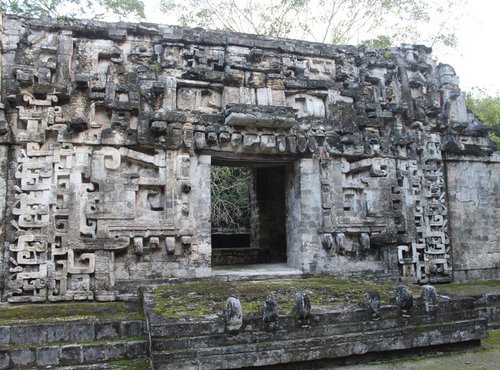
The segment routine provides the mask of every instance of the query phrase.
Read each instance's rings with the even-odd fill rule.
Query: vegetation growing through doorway
[[[211,219],[212,229],[237,229],[250,227],[250,182],[251,170],[247,168],[237,167],[213,166],[211,170]]]

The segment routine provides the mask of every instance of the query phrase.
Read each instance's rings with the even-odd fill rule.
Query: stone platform
[[[395,286],[387,283],[374,283],[353,279],[309,279],[253,281],[235,283],[230,281],[196,282],[187,288],[183,283],[156,287],[144,291],[144,303],[150,340],[151,361],[154,369],[229,369],[303,362],[396,350],[415,349],[429,346],[477,341],[488,336],[487,312],[498,312],[499,294],[490,294],[488,299],[480,301],[475,298],[437,295],[437,300],[430,303],[425,294],[420,296],[418,287],[412,289],[415,296],[413,307],[406,312],[391,295],[395,293]],[[224,295],[238,297],[241,301],[242,320],[239,327],[235,327],[228,316],[229,305],[224,312],[224,299],[214,305]],[[362,292],[373,288],[379,291],[381,306],[375,311],[367,306]],[[309,312],[301,316],[294,304],[299,292],[308,297],[312,306]],[[272,320],[265,313],[265,300],[270,296],[281,308]],[[260,295],[262,301],[256,301]]]
[[[488,335],[488,328],[500,327],[500,287],[498,281],[491,281],[437,286],[436,302],[418,286],[410,286],[409,290],[414,298],[413,307],[402,309],[402,304],[395,299],[397,284],[385,281],[369,281],[358,278],[321,277],[307,278],[280,274],[274,278],[257,274],[254,279],[238,280],[226,274],[210,280],[178,281],[169,284],[141,288],[143,305],[123,302],[35,304],[0,306],[0,369],[36,367],[79,368],[145,368],[162,369],[223,369],[286,364],[292,366],[310,361],[341,361],[348,357],[367,354],[372,357],[396,350],[419,350],[435,345],[448,344],[460,346],[466,343],[477,343]],[[228,321],[226,299],[231,296],[237,298],[241,304],[241,324]],[[302,311],[296,309],[297,293],[309,298],[310,310],[305,304]],[[366,291],[378,292],[378,299],[367,300]],[[265,300],[270,297],[277,303],[273,311]]]

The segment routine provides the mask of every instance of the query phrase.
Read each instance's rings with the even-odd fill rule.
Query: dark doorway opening
[[[255,169],[255,180],[258,220],[258,226],[254,230],[255,233],[254,238],[256,240],[261,252],[258,262],[267,263],[271,263],[286,262],[286,223],[285,194],[285,167],[267,167]]]
[[[234,265],[268,263],[282,263],[287,261],[286,250],[286,232],[285,179],[287,167],[282,165],[278,166],[267,166],[258,167],[212,166],[212,253],[212,265]],[[220,178],[221,174],[231,177],[229,181]]]

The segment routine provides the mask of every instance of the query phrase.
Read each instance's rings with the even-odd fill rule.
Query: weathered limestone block
[[[302,94],[295,94],[286,97],[287,106],[292,107],[296,113],[297,117],[304,117],[308,116],[317,117],[325,117],[325,106],[323,98],[315,96]]]
[[[204,133],[200,132],[195,132],[194,135],[194,140],[195,146],[197,149],[201,149],[205,148],[206,144],[206,137]]]
[[[260,136],[256,135],[248,134],[243,137],[243,147],[250,148],[255,146],[260,143]]]
[[[449,197],[449,218],[452,230],[451,241],[454,247],[453,254],[453,269],[454,278],[460,281],[482,277],[496,279],[498,275],[498,268],[495,262],[500,260],[499,242],[497,229],[500,221],[496,202],[500,181],[500,155],[488,156],[489,162],[473,161],[470,157],[463,161],[461,156],[454,156],[446,163]]]
[[[221,107],[221,94],[214,90],[210,89],[201,89],[189,87],[178,88],[177,97],[177,108],[180,109],[193,110],[197,110],[207,112],[216,112],[220,111]]]
[[[346,241],[345,234],[343,233],[337,233],[335,236],[335,242],[338,249],[340,251],[344,250],[346,246]]]

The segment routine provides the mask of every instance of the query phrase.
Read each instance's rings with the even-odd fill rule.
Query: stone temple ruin
[[[385,50],[319,44],[284,39],[148,24],[39,20],[3,15],[1,19],[0,140],[1,289],[0,368],[90,364],[109,360],[149,356],[152,369],[219,369],[338,358],[359,354],[480,340],[488,334],[487,320],[500,323],[500,294],[485,295],[481,299],[438,297],[434,287],[426,285],[414,303],[410,288],[398,286],[394,303],[381,306],[379,292],[369,290],[361,307],[317,307],[321,294],[310,298],[296,289],[292,311],[280,311],[274,298],[266,298],[263,310],[255,314],[235,297],[211,295],[217,305],[226,303],[224,314],[213,314],[210,305],[198,300],[208,288],[223,295],[237,287],[216,274],[216,265],[260,264],[270,278],[283,263],[295,274],[314,278],[282,283],[281,292],[290,292],[288,284],[302,286],[315,279],[324,292],[336,290],[329,275],[360,275],[425,284],[499,278],[500,154],[487,136],[488,129],[468,111],[452,66],[435,63],[427,47],[406,45]],[[211,198],[215,168],[239,168],[248,175],[248,229],[221,230],[214,226]],[[11,322],[4,320],[7,310],[32,306],[13,303],[44,303],[64,301],[115,301],[73,308],[105,312],[140,302],[143,315],[49,321],[43,314],[49,305],[40,304],[43,322],[19,322],[20,316]],[[161,312],[169,303],[198,307],[195,316]],[[255,281],[239,283],[255,290]]]
[[[169,26],[81,21],[56,22],[24,19],[4,15],[1,34],[0,200],[3,285],[2,302],[49,302],[78,300],[115,301],[136,295],[138,286],[177,277],[210,277],[214,260],[230,263],[286,262],[288,266],[309,274],[364,274],[399,276],[421,283],[499,277],[500,250],[498,238],[500,155],[487,137],[487,128],[467,111],[453,67],[434,62],[427,47],[405,45],[385,51],[347,46],[338,46]],[[238,241],[230,253],[212,243],[210,197],[211,165],[248,167],[253,177],[252,229],[247,244]]]

